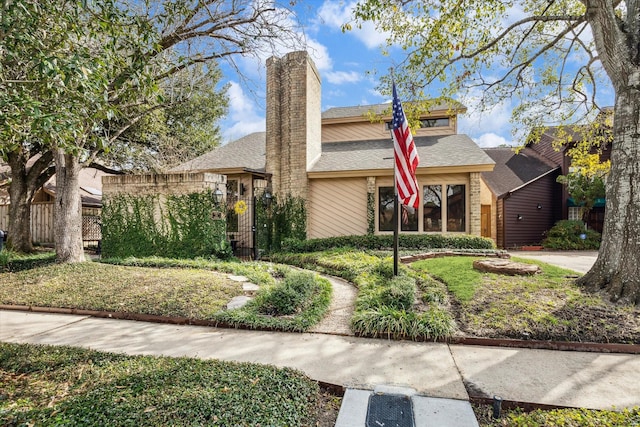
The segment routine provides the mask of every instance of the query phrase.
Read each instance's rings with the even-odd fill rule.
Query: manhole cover
[[[366,426],[369,427],[414,427],[412,406],[411,401],[409,396],[401,395],[379,394],[375,394],[369,397]]]

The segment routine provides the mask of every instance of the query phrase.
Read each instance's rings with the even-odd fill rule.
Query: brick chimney
[[[286,54],[283,58],[270,57],[267,61],[266,163],[266,172],[272,175],[272,189],[275,194],[283,196],[289,194],[307,199],[308,187],[307,170],[321,155],[321,85],[319,73],[306,51],[298,51]]]

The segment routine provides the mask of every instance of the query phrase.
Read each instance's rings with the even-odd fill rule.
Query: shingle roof
[[[393,147],[390,139],[324,143],[321,156],[309,172],[333,172],[384,169],[388,170],[393,168]],[[260,171],[265,171],[266,132],[253,133],[231,142],[195,159],[176,167],[172,171],[242,168]],[[420,158],[420,167],[440,167],[482,165],[493,165],[493,160],[466,135],[451,135],[447,136],[427,136],[414,138]]]
[[[321,118],[324,119],[352,118],[353,117],[363,117],[372,112],[377,115],[382,114],[386,109],[390,116],[391,109],[391,102],[388,103],[359,106],[335,107],[322,112]],[[464,109],[465,107],[461,104],[455,101],[449,101],[451,102],[435,104],[431,108],[432,111],[453,109]]]
[[[321,156],[309,172],[329,172],[367,170],[384,169],[388,170],[393,168],[393,147],[391,139],[355,141],[323,144]],[[495,162],[466,135],[456,134],[458,135],[414,137],[420,160],[419,168],[426,167],[443,167],[481,165],[490,165]]]
[[[192,160],[175,167],[170,171],[194,171],[214,169],[243,168],[258,171],[264,171],[265,167],[266,139],[266,132],[257,132],[245,136],[237,140],[228,143]]]
[[[488,148],[484,150],[487,155],[495,161],[495,169],[491,172],[482,172],[482,176],[485,182],[496,196],[500,197],[517,188],[542,176],[557,168],[557,166],[551,164],[533,150],[529,148],[524,148],[517,155],[512,148]]]

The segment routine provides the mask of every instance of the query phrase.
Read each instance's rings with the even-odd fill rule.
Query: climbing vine
[[[214,206],[211,191],[181,195],[168,195],[163,203],[159,195],[143,195],[119,194],[105,198],[102,213],[102,224],[103,230],[102,251],[104,257],[115,257],[119,258],[131,256],[141,257],[152,256],[160,256],[178,258],[194,258],[200,256],[215,256],[219,258],[228,258],[231,254],[226,238],[225,221],[221,209]]]
[[[367,234],[370,235],[374,235],[375,231],[375,194],[371,192],[367,192],[367,223],[368,221]]]

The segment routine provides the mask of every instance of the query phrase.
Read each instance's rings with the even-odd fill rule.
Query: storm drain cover
[[[412,404],[409,396],[388,394],[372,394],[369,399],[366,426],[369,427],[414,427]]]

